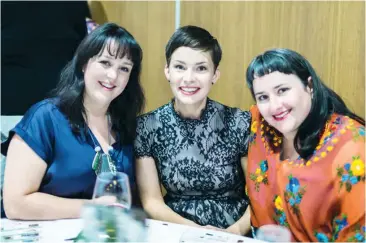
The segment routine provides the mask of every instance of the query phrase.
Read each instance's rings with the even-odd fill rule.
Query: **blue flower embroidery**
[[[350,175],[346,174],[341,176],[343,177],[341,178],[342,182],[347,182],[349,180],[349,176]]]
[[[260,164],[260,168],[262,172],[266,172],[268,169],[268,164],[266,160],[262,161]]]
[[[340,187],[339,186],[339,191],[341,190],[344,185],[348,193],[352,190],[352,186],[356,184],[361,181],[365,181],[364,164],[364,163],[360,158],[359,156],[353,156],[352,158],[352,162],[345,163],[343,167],[338,166],[337,171],[337,175],[340,179],[339,183]]]
[[[298,192],[300,186],[299,182],[297,178],[292,177],[289,181],[288,187],[290,189],[288,190],[295,194]]]
[[[361,127],[360,126],[359,131],[360,136],[365,136],[365,127]]]
[[[295,201],[296,204],[299,204],[301,202],[301,198],[298,196],[296,196]]]
[[[352,176],[350,179],[351,184],[353,185],[357,183],[358,182],[358,178],[356,176]]]
[[[327,236],[328,235],[323,234],[325,233],[319,233],[319,232],[315,234],[316,237],[319,242],[329,242],[329,240]]]
[[[353,230],[355,233],[352,237],[348,238],[348,240],[346,241],[353,242],[365,242],[366,237],[366,233],[365,229],[366,230],[365,226],[360,227],[360,226],[358,223],[353,229]]]
[[[297,214],[300,212],[299,209],[299,205],[305,192],[305,187],[300,187],[300,183],[299,180],[291,175],[289,177],[289,182],[286,186],[285,198],[286,202],[288,202],[293,210],[294,213]]]
[[[286,221],[286,216],[287,215],[283,214],[279,217],[279,222],[281,225],[285,225]]]
[[[363,241],[364,240],[364,236],[362,234],[358,233],[355,235],[355,238],[359,241]]]
[[[291,206],[295,206],[294,205],[296,202],[294,198],[290,198],[289,202]]]
[[[351,170],[350,169],[350,163],[346,163],[344,166],[344,169],[347,171]]]

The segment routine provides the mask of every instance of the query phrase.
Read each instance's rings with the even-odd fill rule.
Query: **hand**
[[[92,200],[93,203],[103,205],[111,205],[117,202],[117,198],[114,196],[101,196],[103,197],[96,198]]]
[[[243,235],[242,234],[240,227],[236,224],[234,224],[230,226],[226,229],[226,232],[239,235]]]
[[[204,226],[200,226],[207,229],[221,231],[226,232],[226,230],[221,228],[216,227],[211,225],[206,225]]]

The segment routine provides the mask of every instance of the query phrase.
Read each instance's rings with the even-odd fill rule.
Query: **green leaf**
[[[341,177],[343,173],[343,168],[337,168],[337,175]]]
[[[352,187],[351,183],[348,182],[344,185],[346,185],[346,188],[347,192],[350,192],[352,188]]]
[[[257,183],[255,183],[255,189],[258,193],[259,191],[259,184]]]

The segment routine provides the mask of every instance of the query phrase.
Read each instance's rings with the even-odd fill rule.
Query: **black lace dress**
[[[247,152],[251,117],[249,112],[234,108],[230,108],[212,100],[208,99],[200,119],[187,119],[180,117],[173,107],[173,101],[138,118],[137,137],[135,143],[135,154],[137,158],[146,156],[151,157],[155,160],[160,181],[167,191],[164,199],[166,204],[178,214],[201,225],[211,225],[222,228],[226,228],[238,220],[245,213],[248,203],[244,190],[245,181],[240,161],[241,157],[246,156]]]

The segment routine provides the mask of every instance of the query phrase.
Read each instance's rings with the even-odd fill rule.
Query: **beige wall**
[[[248,109],[253,102],[245,83],[245,70],[252,58],[267,49],[277,47],[281,47],[293,49],[303,54],[313,65],[324,81],[339,94],[342,96],[351,109],[361,116],[365,116],[365,3],[352,1],[284,2],[256,2],[200,1],[182,1],[181,6],[180,26],[190,24],[197,25],[207,29],[219,40],[223,50],[223,59],[220,66],[221,76],[219,81],[213,88],[210,97],[228,105]],[[121,1],[117,2],[91,2],[92,16],[101,23],[107,21],[115,22],[127,28],[136,38],[140,43],[144,51],[143,73],[142,79],[147,99],[146,111],[151,110],[169,101],[172,96],[168,85],[163,74],[163,68],[165,64],[164,51],[165,44],[174,31],[175,19],[175,2],[135,2]]]

